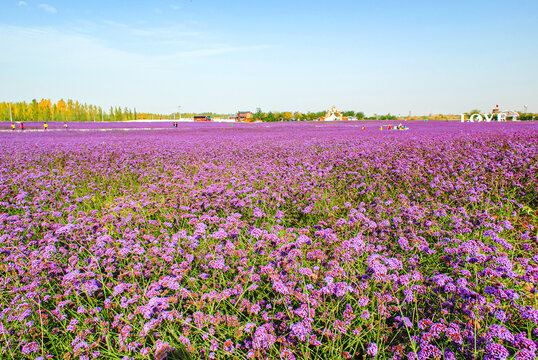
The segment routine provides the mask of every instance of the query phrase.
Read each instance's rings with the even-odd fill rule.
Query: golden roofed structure
[[[343,120],[343,116],[341,112],[337,110],[335,106],[333,106],[326,114],[325,116],[320,117],[320,121],[339,121]]]

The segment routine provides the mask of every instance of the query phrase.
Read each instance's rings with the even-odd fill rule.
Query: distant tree
[[[122,121],[123,119],[123,115],[121,107],[117,107],[115,111],[115,115],[114,117],[115,121]]]
[[[37,119],[38,109],[38,104],[36,99],[33,99],[28,108],[28,112],[29,120],[34,121],[38,120]]]
[[[536,114],[532,113],[520,113],[519,121],[520,120],[535,120],[536,118]]]
[[[293,114],[290,112],[284,112],[281,117],[285,120],[291,120],[293,118]]]
[[[67,121],[75,121],[76,117],[74,103],[72,100],[68,99],[67,103],[66,116]]]
[[[396,116],[392,115],[389,113],[388,114],[380,116],[379,119],[382,120],[395,120],[396,118]]]
[[[294,116],[297,121],[303,121],[307,120],[307,115],[300,112],[296,112],[295,111]]]
[[[71,119],[74,121],[85,121],[87,120],[83,111],[81,104],[77,101],[76,100],[73,104],[73,110]]]
[[[272,112],[270,112],[266,114],[265,119],[268,122],[273,122],[279,120],[274,116],[276,115]]]
[[[342,112],[342,115],[346,117],[353,117],[355,116],[355,112],[353,111],[346,111]]]
[[[60,99],[57,103],[56,105],[56,109],[57,119],[61,121],[65,121],[65,117],[67,108],[67,106],[66,102],[62,99]]]
[[[0,103],[0,117],[1,121],[9,121],[10,119],[9,111],[10,103],[9,103],[4,102]],[[12,112],[13,114],[13,109]]]
[[[13,121],[25,121],[28,117],[28,104],[25,102],[21,102],[23,103],[12,104],[13,117]]]
[[[317,117],[316,113],[312,112],[309,112],[306,114],[306,118],[311,121],[316,120],[317,118]]]
[[[316,114],[316,117],[315,118],[317,119],[321,117],[324,117],[325,116],[327,112],[325,111],[322,111],[314,113]]]
[[[364,113],[362,112],[357,112],[356,111],[355,116],[358,120],[364,119],[365,117]]]
[[[265,115],[262,111],[260,107],[256,108],[256,112],[253,114],[253,118],[256,120],[264,120]]]

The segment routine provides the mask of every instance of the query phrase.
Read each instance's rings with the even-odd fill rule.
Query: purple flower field
[[[386,131],[386,125],[398,122],[358,122],[342,123],[206,124],[181,123],[177,129],[168,124],[70,124],[70,131],[51,125],[49,131],[1,131],[0,141],[0,359],[518,359],[536,359],[538,342],[538,240],[537,123],[483,123],[407,122],[410,131]],[[142,128],[124,132],[123,127]],[[103,125],[112,130],[97,131]]]

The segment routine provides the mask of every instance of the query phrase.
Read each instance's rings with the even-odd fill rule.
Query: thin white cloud
[[[132,28],[131,33],[134,35],[144,37],[152,37],[156,40],[174,40],[188,38],[200,38],[205,36],[197,31],[189,31],[177,28],[171,27],[166,28],[152,28],[140,29]]]
[[[136,58],[142,61],[156,63],[164,60],[195,57],[206,57],[229,53],[249,51],[254,51],[266,49],[272,47],[267,45],[235,46],[230,46],[224,43],[214,43],[210,42],[202,43],[198,43],[196,47],[193,42],[189,41],[182,42],[178,40],[169,44],[179,45],[171,52],[167,54],[163,53],[153,53],[149,54],[130,49],[131,50],[123,49],[103,39],[88,34],[84,34],[76,31],[61,31],[57,29],[46,27],[37,27],[35,28],[0,25],[0,33],[9,34],[11,39],[20,39],[21,43],[55,43],[67,45],[68,43],[77,44],[85,44],[73,52],[77,53],[83,49],[91,48],[100,49],[94,53],[104,53],[113,54],[114,57],[121,57]],[[163,29],[154,29],[147,31],[152,35],[156,34],[161,35],[167,32]],[[181,34],[188,37],[197,37],[199,34],[195,32],[191,33],[186,32],[182,33],[176,32],[176,34]],[[117,27],[123,27],[123,24],[117,23]],[[56,54],[53,50],[49,55]],[[50,49],[47,46],[43,49]],[[149,40],[154,41],[153,37]]]
[[[129,26],[123,23],[121,23],[109,20],[103,20],[103,22],[104,24],[120,28],[129,28]]]
[[[27,3],[24,1],[19,1],[18,4],[18,6],[27,6]]]
[[[179,57],[190,56],[199,57],[208,56],[212,56],[229,53],[237,52],[241,52],[266,49],[271,47],[267,45],[256,45],[254,46],[227,47],[218,47],[199,49],[196,50],[179,52],[172,55],[172,57]]]
[[[50,5],[45,3],[43,3],[39,5],[39,8],[43,9],[45,11],[50,13],[55,14],[57,13],[57,9]]]
[[[198,80],[200,76],[210,79],[225,73],[223,83],[233,83],[233,72],[227,74],[223,69],[229,69],[224,61],[219,61],[219,57],[224,57],[239,53],[257,51],[264,46],[246,46],[208,41],[194,41],[183,45],[179,44],[166,53],[156,48],[155,51],[140,51],[139,47],[119,47],[117,41],[110,41],[94,34],[86,34],[70,29],[59,29],[48,27],[27,27],[11,26],[0,24],[0,42],[10,49],[10,57],[0,57],[0,79],[14,85],[9,87],[0,87],[0,98],[30,99],[35,98],[71,98],[102,105],[106,108],[113,105],[122,104],[139,108],[145,106],[150,109],[158,107],[164,108],[176,102],[178,96],[191,106],[200,106],[200,110],[205,109],[192,94],[192,88],[196,89],[195,93],[205,90]],[[35,73],[43,74],[37,79],[31,74]],[[222,106],[217,101],[214,106]],[[31,73],[23,69],[32,69]]]
[[[240,51],[241,49],[242,48],[232,47],[226,47],[222,48],[215,48],[199,49],[190,51],[186,51],[174,54],[172,55],[176,57],[183,56],[197,56],[195,57],[204,56],[211,56]]]
[[[180,6],[176,5],[170,5],[170,7],[172,10],[176,10],[176,11],[180,9]]]
[[[209,47],[213,48],[220,47],[225,47],[229,44],[224,44],[216,43],[215,34],[197,31],[193,25],[178,24],[171,26],[153,26],[141,25],[135,26],[109,19],[97,22],[77,20],[75,25],[63,31],[67,33],[77,33],[100,41],[110,47],[141,53],[164,54],[168,54]]]

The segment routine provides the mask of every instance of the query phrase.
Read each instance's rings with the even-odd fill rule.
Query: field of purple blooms
[[[408,123],[409,131],[379,131],[380,123],[181,124],[178,128],[96,131],[101,124],[83,124],[64,131],[3,131],[0,140],[0,359],[39,359],[536,359],[538,342],[538,240],[537,123]]]

